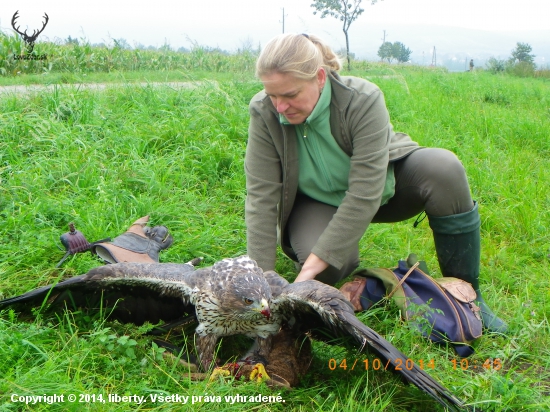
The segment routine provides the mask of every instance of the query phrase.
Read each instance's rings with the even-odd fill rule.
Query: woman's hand
[[[294,282],[299,282],[313,279],[330,265],[324,261],[317,256],[315,254],[311,253],[306,260],[300,272]]]

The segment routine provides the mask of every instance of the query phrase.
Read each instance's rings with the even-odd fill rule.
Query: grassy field
[[[247,137],[248,101],[261,87],[248,70],[225,73],[176,70],[159,73],[117,71],[93,79],[99,81],[124,82],[99,92],[73,86],[69,83],[82,81],[82,74],[47,73],[40,83],[60,84],[51,91],[20,95],[0,93],[0,299],[83,273],[101,263],[89,254],[78,254],[56,270],[55,266],[64,253],[58,238],[72,221],[90,241],[122,233],[135,219],[150,213],[152,223],[167,225],[175,238],[174,246],[160,254],[163,262],[184,262],[195,256],[205,256],[205,264],[246,253],[244,215],[245,186],[243,160]],[[434,359],[434,368],[427,371],[467,403],[491,411],[550,411],[550,258],[550,83],[544,79],[519,79],[480,72],[451,74],[436,70],[369,65],[356,68],[352,74],[370,79],[383,89],[395,129],[406,132],[422,145],[444,147],[454,151],[465,165],[482,218],[482,287],[486,300],[510,325],[509,336],[486,334],[476,342],[476,352],[466,369],[450,348],[431,344],[401,321],[395,308],[380,308],[359,317],[415,361]],[[186,369],[164,357],[144,334],[145,329],[106,321],[96,314],[68,312],[60,316],[42,314],[27,319],[8,309],[0,313],[0,410],[159,410],[234,410],[355,411],[439,411],[430,398],[386,372],[328,368],[330,359],[363,360],[369,356],[344,347],[315,343],[313,366],[300,387],[288,392],[240,382],[190,382]],[[428,222],[414,228],[409,221],[390,225],[372,225],[361,242],[362,267],[390,267],[413,251],[426,260],[435,276],[440,276]],[[149,396],[171,394],[190,396],[280,395],[286,402],[233,404],[200,401],[189,407],[160,402],[143,404],[93,402],[87,395],[107,398],[108,394]],[[26,405],[11,402],[11,395],[74,394],[90,402]],[[164,80],[196,82],[193,89],[133,85],[134,81]],[[281,255],[277,270],[292,280],[294,265]],[[473,366],[497,358],[503,362],[500,371]],[[36,83],[30,75],[2,80],[7,84]]]

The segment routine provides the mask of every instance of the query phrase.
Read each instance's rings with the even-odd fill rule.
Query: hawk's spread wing
[[[329,330],[335,336],[349,336],[355,339],[360,349],[367,346],[377,354],[386,365],[393,365],[392,370],[401,374],[406,381],[414,384],[442,404],[453,410],[459,410],[464,409],[464,405],[447,389],[438,383],[415,364],[411,370],[408,366],[407,357],[384,338],[364,324],[355,315],[352,306],[336,288],[313,280],[289,284],[276,279],[275,275],[270,275],[267,281],[277,285],[278,294],[273,293],[272,306],[273,312],[277,313],[293,326],[305,330],[324,328]]]
[[[12,305],[25,309],[41,305],[46,298],[48,306],[56,307],[66,302],[69,307],[106,308],[114,308],[110,317],[125,322],[131,322],[139,326],[145,322],[157,323],[161,320],[168,322],[182,318],[187,314],[194,314],[194,308],[190,301],[193,289],[199,288],[209,272],[209,268],[195,270],[191,264],[118,263],[94,268],[85,274],[71,278],[53,285],[45,286],[6,300],[0,301],[0,309]]]
[[[55,306],[60,303],[73,304],[77,307],[85,306],[89,308],[115,307],[110,316],[125,322],[131,322],[139,325],[146,321],[157,323],[161,320],[169,322],[200,312],[210,326],[232,329],[225,334],[211,333],[199,339],[201,360],[207,367],[212,356],[217,337],[239,333],[254,333],[258,336],[275,333],[282,322],[309,330],[317,328],[327,329],[337,336],[352,336],[362,350],[366,345],[376,352],[383,361],[401,367],[397,372],[441,403],[454,410],[463,407],[460,401],[416,365],[411,370],[405,367],[407,358],[391,344],[356,318],[351,305],[337,289],[314,280],[291,284],[274,272],[266,272],[263,276],[248,257],[219,261],[213,267],[195,270],[190,264],[159,264],[121,263],[94,268],[87,273],[50,286],[42,287],[16,297],[0,301],[0,309],[13,305],[23,306],[25,311],[46,301]],[[271,315],[265,306],[270,299]],[[242,318],[235,320],[235,316],[242,314]]]

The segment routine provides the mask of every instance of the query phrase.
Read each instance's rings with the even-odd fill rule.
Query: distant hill
[[[550,66],[550,30],[538,31],[517,31],[493,32],[452,27],[419,25],[405,25],[369,27],[361,27],[359,24],[350,31],[351,50],[357,57],[372,60],[378,60],[377,52],[382,40],[369,43],[359,39],[380,39],[384,29],[387,33],[387,41],[400,41],[412,50],[411,61],[417,64],[429,65],[432,61],[432,52],[435,46],[437,66],[444,65],[451,70],[461,70],[466,69],[465,62],[474,59],[475,67],[482,67],[490,57],[495,57],[503,60],[508,59],[517,42],[529,43],[532,47],[537,66]]]

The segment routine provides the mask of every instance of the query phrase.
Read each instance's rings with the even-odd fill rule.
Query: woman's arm
[[[379,208],[385,182],[389,160],[389,146],[393,132],[382,92],[377,88],[368,93],[357,93],[351,103],[342,122],[345,128],[341,133],[346,133],[352,144],[351,168],[348,179],[348,189],[344,198],[337,211],[313,248],[312,253],[322,260],[338,269],[342,267],[349,254],[356,246]]]
[[[247,195],[245,205],[245,220],[247,228],[247,252],[250,257],[255,260],[263,270],[274,270],[275,266],[277,243],[277,221],[278,213],[277,206],[281,198],[282,178],[281,162],[266,121],[262,115],[270,115],[254,106],[262,103],[251,103],[250,110],[250,116],[249,134],[245,158],[245,168]]]

